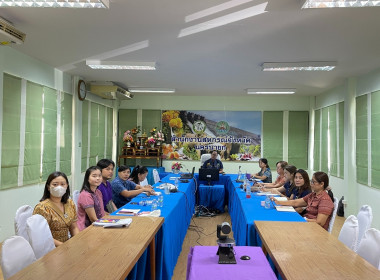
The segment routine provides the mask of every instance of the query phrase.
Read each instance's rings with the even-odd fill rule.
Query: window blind
[[[367,95],[363,95],[356,98],[356,162],[357,178],[357,182],[364,184],[368,184],[368,132],[367,127],[368,129],[367,102]]]
[[[308,167],[308,141],[309,119],[309,113],[306,111],[289,111],[288,146],[288,162],[298,168],[307,169]]]
[[[320,159],[320,155],[321,147],[320,149],[321,143],[321,110],[319,110],[321,109],[315,110],[314,131],[314,149],[313,158],[314,162],[313,163],[315,172],[321,170]]]
[[[380,189],[380,168],[379,164],[380,160],[380,148],[379,150],[380,144],[380,91],[371,93],[371,145],[372,149],[371,154],[371,186]]]
[[[275,169],[275,163],[278,161],[283,160],[283,111],[263,111],[263,119],[262,132],[263,134],[261,139],[263,148],[262,151],[263,158],[267,158],[269,164],[272,169]]]
[[[65,173],[67,176],[71,175],[71,167],[72,145],[72,95],[62,92],[61,95],[60,106],[61,104],[61,119],[60,124],[61,130],[60,128],[61,133],[60,140],[60,171]]]

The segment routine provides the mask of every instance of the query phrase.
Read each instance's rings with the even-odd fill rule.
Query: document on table
[[[291,206],[282,206],[276,205],[275,207],[277,211],[284,212],[296,212],[294,208]]]
[[[127,209],[123,208],[125,209],[121,209],[116,213],[119,214],[128,216],[132,216],[137,215],[137,213],[141,210],[139,209]]]
[[[289,200],[285,197],[276,197],[276,200],[279,201],[286,201]]]

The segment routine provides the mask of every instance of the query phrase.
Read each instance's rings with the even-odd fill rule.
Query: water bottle
[[[265,209],[270,209],[271,207],[271,202],[270,197],[271,196],[267,195],[265,201]]]
[[[238,182],[241,181],[242,174],[240,169],[240,165],[239,168],[237,180]]]
[[[139,205],[142,206],[146,206],[147,205],[147,201],[145,200],[141,200],[140,202],[139,200]]]
[[[162,194],[161,193],[158,197],[158,205],[159,207],[163,207],[163,202],[164,198]]]
[[[158,206],[158,201],[155,199],[153,199],[151,206],[151,211],[157,210]]]
[[[165,194],[170,194],[170,192],[168,184],[165,184],[164,186],[164,190]]]
[[[246,198],[249,198],[247,199],[251,198],[251,188],[250,184],[249,184],[247,179],[245,180],[246,182]]]
[[[179,184],[179,179],[177,176],[175,179],[175,186],[178,190]]]

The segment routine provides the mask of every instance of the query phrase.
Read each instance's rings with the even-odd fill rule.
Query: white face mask
[[[55,196],[56,197],[62,197],[66,192],[67,188],[65,188],[62,186],[58,186],[56,187],[50,187],[50,191],[51,195]]]

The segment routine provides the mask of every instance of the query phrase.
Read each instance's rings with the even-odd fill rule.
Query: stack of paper
[[[275,207],[277,211],[286,212],[296,212],[294,208],[291,206],[284,206],[276,205]]]
[[[137,213],[141,210],[139,209],[121,209],[116,213],[118,214],[126,216],[133,216],[137,215]]]

